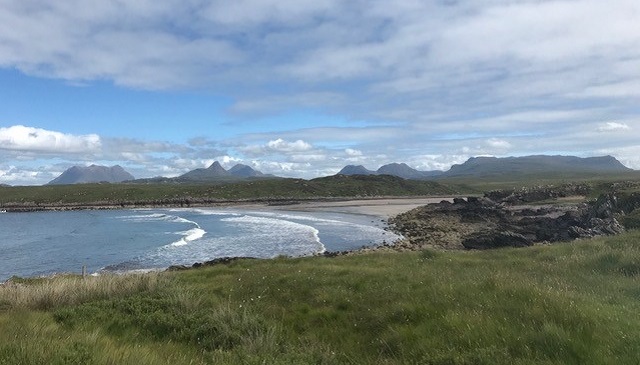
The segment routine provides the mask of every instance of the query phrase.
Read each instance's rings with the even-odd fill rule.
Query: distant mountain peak
[[[227,175],[229,174],[227,170],[222,167],[222,166],[218,161],[214,161],[207,169],[207,170],[212,172],[216,174],[223,175]]]
[[[367,170],[363,165],[349,165],[344,167],[338,174],[345,175],[389,175],[403,178],[404,179],[423,179],[440,175],[443,171],[419,171],[410,167],[405,163],[392,163],[382,166],[376,171]]]
[[[48,185],[59,185],[85,183],[96,183],[100,182],[117,183],[129,180],[134,180],[134,177],[120,166],[116,165],[109,167],[92,164],[92,165],[84,167],[80,166],[72,166],[65,171],[59,176],[48,183]]]
[[[264,176],[263,172],[258,171],[247,165],[241,164],[237,164],[227,171],[232,175],[240,177],[247,177]]]
[[[209,169],[224,169],[218,161],[214,161],[208,168]]]
[[[407,179],[418,179],[424,177],[424,174],[420,171],[417,170],[410,167],[404,163],[390,163],[382,166],[377,170],[378,174],[383,174],[396,176],[401,177]]]
[[[218,161],[215,161],[207,168],[196,169],[188,172],[178,177],[177,179],[183,181],[204,181],[225,180],[242,179],[254,177],[274,177],[271,175],[266,175],[259,171],[258,171],[247,165],[241,164],[237,164],[227,171]]]
[[[339,175],[375,175],[378,174],[374,171],[372,171],[367,169],[362,165],[347,165],[338,172]]]
[[[548,173],[563,174],[596,174],[619,173],[633,171],[621,163],[615,158],[611,156],[603,156],[580,158],[582,157],[556,155],[552,156],[548,155],[530,155],[532,156],[509,157],[497,158],[499,157],[472,157],[462,164],[453,165],[450,170],[444,174],[445,177],[462,176],[466,176],[519,175],[550,174]]]
[[[199,168],[188,172],[178,177],[179,180],[192,180],[196,181],[209,180],[230,176],[229,172],[223,168],[219,162],[215,160],[209,167],[205,168]]]

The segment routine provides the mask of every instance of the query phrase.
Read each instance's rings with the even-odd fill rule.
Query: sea
[[[222,208],[180,209],[101,210],[6,213],[0,213],[0,283],[13,276],[28,277],[51,275],[57,273],[80,273],[84,265],[88,273],[97,275],[101,273],[162,270],[172,265],[188,265],[223,257],[240,257],[271,258],[279,256],[299,257],[317,254],[327,251],[342,251],[394,242],[400,237],[385,229],[384,221],[374,216],[327,212],[305,212],[262,209]]]

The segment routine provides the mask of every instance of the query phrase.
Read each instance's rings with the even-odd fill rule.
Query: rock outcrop
[[[526,187],[518,189],[496,190],[485,193],[485,197],[499,203],[514,204],[522,204],[575,196],[587,196],[593,188],[587,184],[566,184],[558,186],[548,186]]]
[[[420,249],[428,247],[436,247],[448,249],[485,249],[503,247],[522,247],[540,243],[545,243],[621,233],[625,229],[616,218],[620,211],[615,194],[605,194],[595,201],[590,203],[565,204],[555,205],[548,204],[535,206],[529,205],[509,205],[504,202],[500,203],[486,197],[479,198],[455,199],[452,204],[446,201],[421,207],[395,217],[390,220],[392,227],[407,239],[397,245],[401,249]],[[539,190],[533,194],[542,199],[554,194]],[[518,198],[518,202],[526,201],[532,196],[527,193]],[[502,200],[513,202],[513,195],[503,194]],[[487,194],[494,197],[498,194]]]

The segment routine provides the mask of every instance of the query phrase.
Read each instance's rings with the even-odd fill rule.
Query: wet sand
[[[274,206],[268,206],[269,209],[292,211],[313,212],[319,211],[322,212],[330,212],[345,213],[377,216],[385,219],[424,205],[432,203],[437,203],[443,200],[453,201],[453,197],[430,197],[428,198],[391,198],[341,201],[329,202],[306,202],[294,205]]]

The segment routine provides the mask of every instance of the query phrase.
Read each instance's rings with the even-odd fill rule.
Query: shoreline
[[[450,196],[441,196],[439,197],[386,197],[366,199],[358,198],[359,199],[321,200],[306,201],[288,205],[251,204],[241,205],[242,208],[247,208],[259,210],[269,209],[281,211],[302,212],[316,212],[337,213],[358,215],[373,216],[387,220],[392,217],[424,205],[446,201],[452,202],[456,197]]]
[[[451,195],[433,196],[387,196],[365,197],[325,197],[294,199],[288,198],[251,199],[239,200],[212,200],[186,203],[182,201],[168,202],[158,202],[144,201],[122,204],[106,202],[80,203],[23,204],[15,203],[4,203],[0,207],[3,213],[22,213],[46,211],[114,210],[141,209],[156,208],[207,208],[230,207],[249,207],[258,209],[267,207],[272,209],[296,211],[322,211],[381,216],[389,217],[413,208],[402,211],[393,210],[392,206],[420,205],[429,204],[425,203],[416,205],[409,202],[420,201],[438,202],[442,200],[451,200],[457,196]],[[374,209],[374,213],[368,213],[363,210],[366,206]],[[382,214],[377,211],[375,207],[382,209]],[[343,208],[338,210],[331,210],[341,207]],[[381,208],[385,206],[389,207],[387,209]],[[385,213],[390,210],[392,214]]]
[[[396,215],[424,205],[444,200],[453,201],[453,197],[432,197],[387,197],[348,199],[344,198],[318,199],[302,201],[284,200],[229,202],[215,204],[193,205],[188,206],[144,205],[122,207],[118,206],[92,206],[56,207],[48,207],[48,209],[28,210],[18,212],[20,213],[46,211],[97,210],[115,210],[161,208],[215,208],[248,209],[259,211],[270,210],[296,212],[316,212],[350,214],[374,217],[386,223],[385,230],[390,230],[388,219]],[[393,242],[385,242],[374,245],[366,246],[344,251],[325,251],[321,253],[300,257],[333,257],[348,254],[353,254],[393,247],[401,239]],[[151,271],[162,271],[181,270],[217,264],[225,264],[241,258],[252,258],[250,257],[217,257],[187,265],[172,265],[162,268],[155,268]],[[75,272],[60,272],[38,276],[27,276],[19,278],[46,278],[64,275],[82,275]],[[114,274],[129,274],[129,272],[114,272]],[[0,283],[1,285],[12,280],[10,278]],[[101,274],[98,272],[87,275]]]

